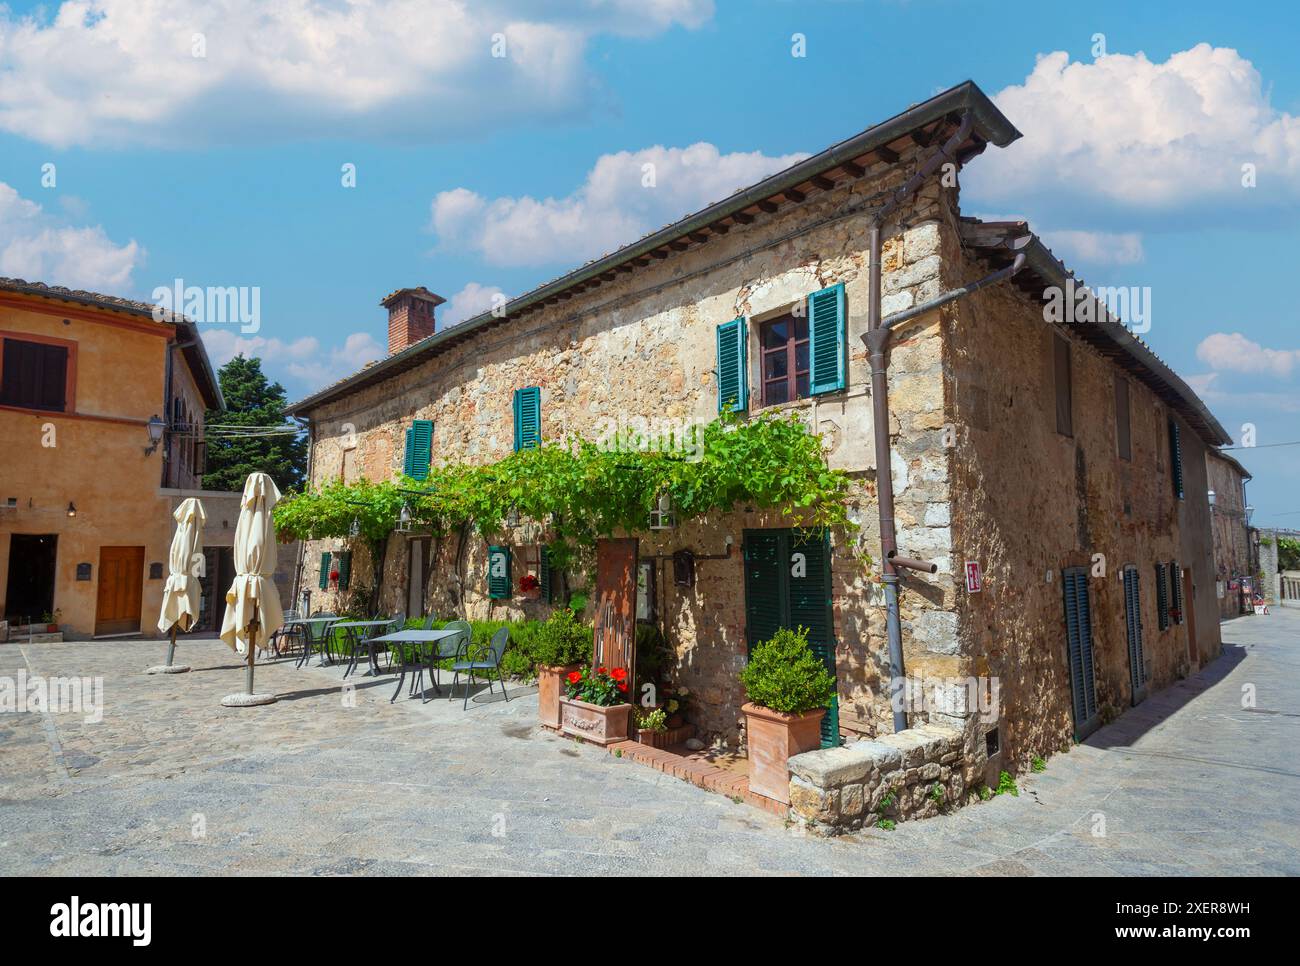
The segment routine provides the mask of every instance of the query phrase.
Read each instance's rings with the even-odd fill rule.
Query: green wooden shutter
[[[329,552],[323,552],[321,556],[319,575],[319,589],[324,590],[328,590],[328,585],[331,555]]]
[[[1136,567],[1128,567],[1123,571],[1125,606],[1126,628],[1131,680],[1131,698],[1134,705],[1140,702],[1145,695],[1146,676],[1145,672],[1140,605],[1140,576]]]
[[[1176,622],[1180,624],[1184,621],[1181,571],[1177,560],[1170,562],[1169,567],[1170,595],[1173,609],[1179,613]]]
[[[339,591],[347,591],[350,587],[351,560],[352,551],[339,553]]]
[[[408,475],[417,480],[424,480],[428,477],[431,459],[431,450],[433,430],[433,422],[429,420],[415,420],[408,432],[408,452],[411,465],[407,471]]]
[[[1171,418],[1169,424],[1171,473],[1176,497],[1180,500],[1184,498],[1184,484],[1180,434],[1180,429],[1177,421]]]
[[[488,551],[488,581],[489,599],[508,599],[511,595],[510,556],[510,548],[505,546],[489,546]]]
[[[541,440],[540,387],[528,387],[514,391],[514,450],[518,451],[537,447]]]
[[[1067,661],[1069,669],[1076,737],[1082,739],[1099,725],[1095,683],[1095,674],[1087,572],[1085,568],[1078,567],[1065,569],[1063,584],[1067,634]]]
[[[541,599],[548,603],[552,603],[553,593],[553,586],[549,550],[544,545],[540,548],[539,561],[539,590]]]
[[[1157,562],[1155,566],[1158,627],[1161,631],[1166,629],[1170,626],[1165,564]]]
[[[836,672],[831,583],[829,534],[826,530],[803,533],[790,532],[787,542],[788,550],[782,559],[789,576],[789,607],[788,626],[807,628],[809,647],[833,676]],[[836,696],[822,719],[822,748],[839,746],[838,700]]]
[[[809,329],[810,394],[815,395],[844,389],[846,384],[846,340],[847,334],[844,285],[841,283],[811,294],[807,298]]]
[[[782,530],[746,530],[743,537],[744,549],[747,648],[750,652],[755,645],[771,638],[776,631],[786,623],[786,571],[781,565],[784,540]]]
[[[404,462],[403,472],[408,477],[413,476],[415,464],[414,455],[414,429],[408,428],[405,433]]]
[[[741,317],[718,326],[716,331],[717,357],[718,411],[744,411],[748,408],[747,333],[745,319]]]

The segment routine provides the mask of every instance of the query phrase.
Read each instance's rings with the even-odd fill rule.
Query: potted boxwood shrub
[[[750,790],[789,805],[788,757],[819,748],[821,719],[835,695],[835,679],[809,648],[806,628],[796,630],[781,629],[769,640],[756,645],[740,678],[749,700],[742,708],[746,718]]]
[[[557,730],[561,724],[560,702],[567,677],[580,668],[583,662],[590,659],[594,643],[592,628],[581,623],[572,610],[560,607],[538,628],[533,653],[538,681],[539,707],[539,722]]]
[[[601,666],[596,668],[587,667],[570,673],[566,680],[566,698],[561,700],[561,726],[564,733],[602,745],[628,739],[630,717],[633,707],[625,701],[629,687],[626,668],[607,669]]]

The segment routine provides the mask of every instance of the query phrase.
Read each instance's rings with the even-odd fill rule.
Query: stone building
[[[422,288],[387,295],[389,356],[289,407],[311,423],[311,480],[391,478],[431,460],[496,461],[529,437],[600,436],[626,420],[659,426],[711,420],[728,405],[744,414],[790,409],[824,435],[828,463],[852,474],[850,513],[862,530],[814,539],[784,529],[781,515],[745,507],[639,537],[640,617],[657,622],[674,648],[676,679],[695,690],[694,725],[728,744],[743,741],[741,670],[751,641],[773,621],[795,622],[792,583],[773,562],[801,552],[805,598],[829,600],[823,628],[839,685],[831,729],[850,742],[893,732],[897,712],[946,734],[927,761],[959,800],[991,769],[1049,754],[1219,653],[1204,452],[1229,439],[1195,394],[1147,346],[1080,289],[1078,321],[1049,321],[1044,309],[1077,283],[1024,223],[980,223],[960,214],[958,172],[991,145],[1002,148],[1021,135],[973,83],[955,87],[682,220],[458,326],[435,330],[436,296]],[[485,568],[489,546],[510,547],[515,578],[540,566],[540,527],[526,522],[489,540],[392,535],[379,598],[391,610],[486,617],[545,616],[539,600],[491,597]],[[337,604],[336,560],[344,553],[352,586],[374,579],[362,545],[316,540],[305,547],[314,608]],[[875,309],[890,333],[885,393],[873,393],[867,331]],[[888,396],[887,477],[879,477],[873,405]],[[677,585],[670,555],[687,547],[697,555],[693,585]],[[888,600],[898,570],[900,654],[890,657]],[[872,226],[884,207],[877,302],[873,308]],[[905,709],[890,706],[891,682],[901,674],[914,684]],[[893,528],[881,532],[881,483],[892,483]],[[880,542],[896,531],[899,563],[885,562]],[[923,569],[903,569],[902,557],[924,560]]]
[[[1245,494],[1245,483],[1252,478],[1239,461],[1227,453],[1210,449],[1207,453],[1207,481],[1209,486],[1215,575],[1215,594],[1221,618],[1228,619],[1253,612],[1253,599],[1259,574],[1252,564],[1252,544],[1249,523],[1249,509]]]
[[[0,592],[0,612],[13,627],[53,617],[66,637],[155,635],[174,523],[172,493],[196,488],[203,472],[203,427],[205,410],[224,408],[220,388],[192,321],[179,316],[156,321],[152,304],[14,279],[0,279]]]

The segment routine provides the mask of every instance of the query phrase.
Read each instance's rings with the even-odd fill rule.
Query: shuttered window
[[[489,599],[508,599],[511,595],[511,561],[510,548],[505,546],[490,546],[488,552],[488,585]]]
[[[809,319],[791,314],[766,321],[760,327],[761,404],[766,407],[808,397],[810,392],[809,347]]]
[[[1158,561],[1155,565],[1158,627],[1162,631],[1168,628],[1170,623],[1169,618],[1168,598],[1166,578],[1166,566]]]
[[[1063,583],[1067,638],[1067,657],[1072,695],[1072,703],[1076,738],[1081,739],[1096,729],[1099,723],[1093,656],[1093,646],[1087,570],[1081,567],[1065,569]]]
[[[1145,697],[1146,678],[1140,602],[1140,577],[1137,567],[1129,566],[1123,570],[1123,583],[1125,606],[1125,621],[1131,684],[1131,702],[1135,705]]]
[[[1181,569],[1177,561],[1171,561],[1169,565],[1170,599],[1172,603],[1172,611],[1171,616],[1174,623],[1181,624],[1184,620]]]
[[[328,589],[331,555],[328,551],[321,554],[319,574],[319,589],[324,590]]]
[[[548,603],[553,602],[554,585],[549,551],[547,547],[542,546],[539,553],[539,589],[541,599]]]
[[[1117,451],[1120,458],[1126,460],[1131,460],[1131,425],[1130,412],[1129,385],[1127,380],[1117,376],[1115,382],[1116,427],[1117,437]]]
[[[1067,436],[1073,436],[1072,419],[1072,394],[1070,348],[1068,341],[1053,331],[1053,361],[1056,425],[1057,432]]]
[[[716,331],[717,355],[718,411],[745,411],[748,407],[747,337],[747,328],[744,318],[738,318],[718,326]]]
[[[66,394],[69,351],[67,346],[5,338],[0,343],[0,352],[3,356],[3,364],[0,370],[0,404],[47,411],[60,412],[66,410],[67,400]]]
[[[514,396],[514,448],[516,452],[526,449],[535,448],[540,445],[541,437],[540,388],[535,386],[515,390]]]
[[[1180,500],[1184,498],[1184,483],[1179,424],[1172,417],[1169,421],[1169,439],[1171,472],[1175,495]]]
[[[433,429],[433,422],[428,420],[415,420],[411,427],[407,429],[404,462],[404,474],[416,480],[427,480],[430,466]]]
[[[846,321],[844,284],[840,283],[809,295],[807,301],[807,311],[809,323],[809,346],[811,389],[812,395],[841,390],[846,386]]]
[[[338,589],[341,591],[346,591],[350,589],[350,583],[352,551],[338,553],[338,566],[339,572]]]
[[[807,627],[810,648],[831,673],[835,675],[835,647],[832,610],[829,535],[824,531],[801,534],[787,529],[745,530],[744,544],[746,611],[746,637],[748,648],[768,639],[780,628]],[[822,747],[839,745],[838,702],[836,697],[822,720]]]

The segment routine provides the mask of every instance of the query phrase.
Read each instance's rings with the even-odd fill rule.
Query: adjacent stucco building
[[[14,279],[0,279],[0,594],[0,612],[12,626],[55,620],[66,637],[155,635],[173,523],[174,494],[197,487],[202,474],[204,413],[223,406],[219,387],[193,323],[181,318],[154,319],[153,305]]]
[[[1251,477],[1241,463],[1227,453],[1212,449],[1206,452],[1207,482],[1211,496],[1211,514],[1215,575],[1215,594],[1221,619],[1228,619],[1253,612],[1253,599],[1259,577],[1254,561],[1245,484]]]
[[[739,676],[750,644],[781,623],[814,624],[813,645],[826,648],[838,680],[838,705],[830,718],[836,738],[868,739],[893,730],[881,573],[878,480],[867,348],[872,213],[892,197],[880,259],[880,315],[895,323],[888,360],[890,472],[900,553],[932,563],[935,573],[905,572],[899,608],[907,678],[936,684],[943,701],[909,706],[909,720],[956,732],[931,762],[951,794],[961,799],[987,771],[1049,753],[1215,656],[1220,649],[1204,452],[1229,440],[1195,394],[1137,337],[1104,311],[1085,321],[1048,322],[1043,306],[1074,280],[1024,223],[980,223],[960,214],[958,172],[988,147],[1006,145],[1021,135],[974,85],[964,83],[656,233],[460,325],[436,331],[437,295],[419,287],[387,295],[389,356],[289,408],[311,421],[311,481],[392,478],[446,460],[489,462],[508,456],[523,438],[602,437],[629,421],[654,430],[717,418],[719,411],[793,410],[824,436],[828,463],[851,474],[850,512],[862,531],[809,536],[788,530],[781,515],[746,508],[639,535],[640,617],[660,625],[674,650],[674,676],[696,693],[692,723],[706,735],[733,744],[744,741]],[[548,605],[521,595],[498,599],[488,593],[488,546],[510,547],[515,579],[540,567],[544,525],[524,522],[491,538],[393,534],[379,597],[389,610],[475,617],[543,616]],[[333,540],[306,544],[313,608],[338,604],[337,554],[345,553],[351,583],[374,579],[363,545]],[[957,695],[970,678],[1000,691],[995,709],[983,716]],[[686,548],[697,555],[693,584],[675,582],[671,554]],[[783,577],[785,554],[802,553],[803,576]],[[962,289],[994,273],[996,280],[970,293]],[[827,602],[812,614],[795,599]]]

